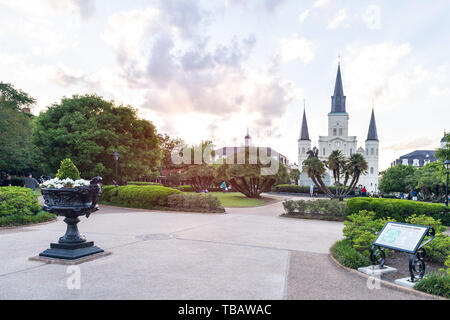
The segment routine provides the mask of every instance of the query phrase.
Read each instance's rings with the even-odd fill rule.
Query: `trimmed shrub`
[[[388,218],[376,219],[376,213],[363,210],[358,213],[354,214],[348,216],[348,221],[344,221],[344,226],[343,233],[345,237],[349,241],[353,248],[359,251],[364,253],[364,255],[369,256],[369,251],[371,247],[373,242],[376,238],[379,233],[383,228],[388,221],[395,222],[395,220]]]
[[[127,186],[121,186],[117,187],[111,186],[104,186],[102,189],[101,201],[123,206],[135,208],[151,209],[159,206],[163,207],[167,207],[168,203],[168,196],[175,194],[182,193],[178,190],[160,186],[142,186],[131,185]]]
[[[174,187],[174,188],[183,192],[195,192],[194,188],[190,185],[181,185],[183,186]]]
[[[32,192],[34,191],[28,188],[18,187],[0,187],[0,217],[5,216],[19,215],[23,216],[30,215],[35,215],[39,213],[41,209],[37,199],[37,195]]]
[[[60,166],[60,167],[57,172],[56,177],[61,180],[67,179],[67,178],[71,179],[75,181],[81,179],[81,177],[80,173],[76,167],[71,160],[71,159],[67,158],[63,160],[62,159]]]
[[[346,203],[341,201],[325,199],[319,199],[310,201],[300,200],[296,201],[292,200],[287,200],[282,203],[287,214],[303,213],[320,215],[327,216],[342,217],[342,218],[346,217],[348,213],[348,209]]]
[[[221,203],[218,198],[213,195],[209,194],[176,194],[168,196],[168,206],[172,208],[181,209],[204,211],[213,212],[223,212],[225,211]]]
[[[414,289],[431,294],[441,296],[446,298],[450,298],[450,276],[436,272],[427,275],[421,280],[415,284]]]
[[[372,211],[376,214],[375,218],[382,218],[391,217],[397,221],[401,222],[405,222],[408,217],[414,214],[419,215],[426,215],[431,217],[436,220],[440,220],[444,226],[450,226],[450,209],[442,204],[435,204],[415,201],[396,199],[363,198],[354,198],[347,201],[350,214],[357,213],[362,210]]]
[[[30,189],[21,187],[0,187],[0,226],[16,226],[26,224],[43,222],[55,219],[55,215],[48,213],[42,211],[37,199],[37,195]]]
[[[296,193],[302,193],[309,194],[310,192],[310,186],[301,186],[295,185],[284,184],[280,185],[277,185],[272,188],[275,192]],[[331,186],[329,187],[328,187],[332,193],[336,193],[335,192],[336,187],[332,186]],[[317,191],[318,194],[324,194],[320,187]],[[354,196],[354,191],[353,191],[348,195]]]
[[[150,182],[134,181],[131,181],[127,182],[127,185],[131,185],[144,186],[162,186],[162,184],[158,183]]]
[[[54,214],[42,211],[41,211],[35,215],[19,215],[1,216],[0,219],[0,227],[20,226],[23,225],[40,223],[49,221],[54,220],[57,218]]]
[[[346,239],[336,242],[331,248],[331,253],[333,257],[337,260],[343,265],[349,268],[356,269],[360,267],[366,266],[371,264],[370,259],[353,248],[351,242]]]

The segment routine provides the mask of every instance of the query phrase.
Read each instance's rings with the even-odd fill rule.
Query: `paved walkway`
[[[47,248],[50,242],[55,241],[64,233],[65,225],[61,219],[52,223],[16,229],[0,230],[0,299],[417,299],[417,296],[387,288],[369,290],[364,279],[335,266],[328,256],[329,247],[342,236],[342,223],[334,222],[280,218],[279,214],[283,212],[281,201],[263,207],[230,209],[226,215],[160,212],[106,207],[79,224],[80,230],[97,245],[111,252],[111,255],[81,265],[81,290],[68,290],[66,284],[69,275],[66,266],[45,264],[26,260]]]

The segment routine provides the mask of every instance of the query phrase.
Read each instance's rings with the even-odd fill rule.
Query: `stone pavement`
[[[64,233],[65,225],[61,219],[52,223],[13,229],[0,230],[0,299],[418,299],[418,296],[384,287],[378,290],[369,290],[364,279],[335,266],[328,256],[329,247],[342,236],[342,223],[322,221],[281,218],[282,208],[281,201],[266,206],[251,208],[229,208],[226,215],[164,212],[105,207],[88,219],[82,218],[79,228],[88,238],[113,254],[81,265],[81,290],[69,290],[66,284],[68,277],[67,266],[46,264],[34,261],[28,261],[28,257],[37,255]]]

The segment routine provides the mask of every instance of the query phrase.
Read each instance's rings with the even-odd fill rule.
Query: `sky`
[[[255,145],[271,147],[288,157],[291,162],[297,162],[297,145],[305,100],[310,136],[314,145],[320,135],[327,135],[327,115],[330,110],[338,63],[340,59],[349,116],[349,134],[358,136],[358,144],[364,147],[372,109],[374,105],[380,144],[380,170],[386,169],[399,156],[417,149],[436,149],[445,131],[450,132],[450,2],[446,0],[348,1],[342,0],[185,0],[0,0],[0,81],[10,83],[37,99],[32,113],[39,114],[49,106],[75,94],[95,93],[119,104],[130,105],[137,109],[140,116],[153,122],[159,131],[193,144],[212,139],[217,147],[242,145],[248,127]]]

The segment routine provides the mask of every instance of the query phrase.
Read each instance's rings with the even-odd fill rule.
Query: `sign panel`
[[[388,222],[380,233],[376,239],[373,244],[379,246],[393,249],[410,253],[415,253],[419,246],[423,240],[429,229],[429,226],[423,226],[407,224],[400,223]]]

